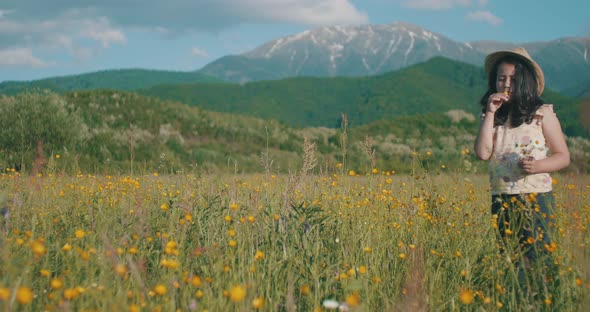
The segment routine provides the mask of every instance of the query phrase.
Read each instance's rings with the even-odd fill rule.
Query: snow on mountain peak
[[[368,25],[332,25],[308,30],[282,38],[271,41],[243,55],[255,59],[263,59],[287,63],[288,67],[299,73],[299,69],[308,68],[317,68],[318,63],[305,65],[313,59],[326,67],[321,70],[326,70],[335,75],[344,69],[363,67],[367,74],[380,72],[387,69],[401,67],[435,55],[447,55],[454,58],[465,57],[475,59],[479,58],[468,44],[454,41],[416,25],[400,22],[395,22],[390,24]],[[348,62],[356,59],[358,63],[352,64]]]

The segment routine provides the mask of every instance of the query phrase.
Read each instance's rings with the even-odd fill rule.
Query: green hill
[[[418,166],[433,170],[485,170],[485,163],[476,161],[471,150],[479,123],[474,115],[458,109],[445,112],[395,116],[363,125],[346,127],[346,137],[342,128],[311,127],[293,128],[281,122],[234,114],[214,112],[176,102],[120,91],[94,90],[69,92],[60,95],[51,93],[26,93],[8,97],[0,97],[0,122],[7,127],[0,139],[0,164],[9,167],[22,163],[28,171],[35,158],[37,141],[43,141],[44,156],[49,159],[48,169],[105,173],[136,173],[192,171],[201,172],[296,172],[302,168],[305,138],[315,145],[316,170],[337,170],[336,163],[346,163],[340,170],[351,169],[364,174],[374,168],[407,172]],[[590,165],[585,157],[590,150],[589,140],[577,138],[572,148],[574,163],[571,167],[583,171]],[[59,160],[52,156],[60,154]]]
[[[62,164],[93,172],[129,172],[130,168],[168,172],[190,169],[208,171],[223,169],[233,170],[236,165],[241,172],[261,170],[260,163],[263,151],[273,155],[275,168],[286,168],[295,164],[299,158],[297,154],[299,136],[294,130],[276,121],[206,111],[197,107],[190,107],[181,103],[162,100],[122,91],[93,90],[68,92],[60,95],[46,92],[38,93],[23,93],[16,96],[0,96],[0,121],[12,131],[0,138],[0,164],[10,167],[23,163],[30,169],[36,153],[35,141],[42,140],[45,157],[55,160],[50,155],[60,154]],[[69,134],[76,134],[76,142],[65,144],[61,129],[67,129]],[[28,125],[20,130],[19,123],[21,118]],[[56,129],[56,122],[60,123]]]
[[[133,91],[146,95],[184,103],[213,111],[248,115],[265,119],[275,119],[295,127],[339,127],[341,113],[346,113],[352,126],[361,125],[382,119],[388,119],[399,116],[428,113],[438,113],[459,109],[475,114],[479,111],[478,100],[487,86],[482,68],[440,57],[435,57],[426,62],[382,75],[365,77],[316,78],[308,77],[237,84],[221,82],[194,72],[182,72],[139,70],[113,70],[73,76],[52,78],[28,82],[5,82],[0,84],[0,94],[15,94],[30,89],[47,89],[60,93],[75,90],[110,89]],[[585,124],[582,104],[576,104],[575,100],[548,90],[543,95],[548,102],[554,103],[566,133],[570,136],[590,136],[588,129]]]
[[[196,72],[186,72],[155,70],[135,69],[120,69],[118,70],[107,70],[84,74],[50,78],[25,82],[17,81],[7,81],[0,83],[0,94],[13,95],[31,89],[46,89],[55,92],[62,92],[76,90],[107,89],[113,89],[130,91],[141,88],[146,88],[161,84],[175,84],[201,82],[212,82],[221,80]]]
[[[429,112],[442,112],[452,109],[462,109],[475,112],[478,108],[476,104],[479,94],[484,87],[483,71],[477,67],[440,58],[435,58],[426,63],[401,70],[378,76],[351,78],[291,78],[278,81],[261,81],[242,84],[227,84],[201,83],[179,86],[163,85],[137,91],[143,94],[177,101],[215,111],[247,114],[262,118],[275,118],[293,126],[316,126],[339,127],[341,112],[348,114],[351,125],[360,125],[383,118],[391,118],[395,116]]]
[[[195,170],[209,172],[227,171],[294,172],[300,169],[303,161],[304,137],[316,145],[315,157],[324,170],[334,170],[336,164],[344,161],[342,154],[342,130],[330,128],[292,128],[280,122],[233,114],[213,112],[176,102],[121,91],[96,90],[69,92],[59,95],[49,93],[29,94],[0,98],[0,111],[14,104],[24,109],[39,110],[35,105],[53,106],[47,113],[41,113],[41,122],[32,122],[34,129],[27,127],[23,131],[34,130],[36,134],[26,148],[21,148],[20,132],[15,133],[15,143],[0,140],[0,162],[10,166],[24,159],[26,168],[30,168],[35,155],[35,140],[43,140],[44,155],[54,164],[58,162],[69,170],[99,172],[128,172],[132,168],[137,172],[175,172],[179,170]],[[473,115],[462,113],[467,119],[453,123],[447,114],[431,114],[427,116],[404,116],[381,121],[360,127],[347,128],[346,161],[347,167],[362,172],[369,172],[373,165],[367,155],[365,143],[367,136],[371,138],[377,156],[375,167],[403,172],[412,166],[412,152],[435,151],[438,161],[453,159],[459,159],[461,150],[471,145],[472,132],[478,127]],[[69,132],[79,134],[73,143],[64,143],[62,138],[54,139],[60,128],[56,129],[52,115],[62,107],[70,116],[61,115],[60,121]],[[0,121],[10,124],[15,118],[3,115]],[[437,138],[425,143],[421,135],[432,135]],[[447,141],[451,137],[458,137],[450,146]],[[50,156],[60,154],[60,161]]]
[[[347,114],[352,126],[361,125],[383,119],[390,119],[398,116],[429,113],[440,113],[455,109],[459,109],[475,114],[479,113],[479,100],[486,88],[486,79],[482,68],[440,57],[436,57],[426,62],[397,71],[378,76],[349,78],[292,78],[276,81],[262,81],[240,84],[199,83],[180,85],[162,85],[137,91],[142,94],[181,102],[209,110],[251,115],[262,118],[274,118],[295,127],[339,127],[341,113]],[[562,96],[548,89],[543,95],[548,102],[555,103],[566,133],[573,136],[588,136],[581,125],[579,110],[573,99]]]

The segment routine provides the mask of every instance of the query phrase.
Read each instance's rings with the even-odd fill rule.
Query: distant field
[[[543,274],[536,266],[530,269],[528,292],[520,286],[513,265],[496,251],[492,218],[490,214],[487,176],[417,172],[413,175],[397,175],[375,169],[372,174],[359,176],[349,171],[338,171],[315,175],[186,175],[105,176],[48,174],[32,177],[6,171],[0,179],[2,205],[8,207],[0,217],[0,311],[245,311],[259,309],[265,311],[327,311],[333,306],[352,311],[497,311],[544,310],[577,311],[590,304],[588,293],[590,286],[590,236],[587,228],[590,223],[590,175],[555,175],[556,208],[554,246],[549,246],[557,271]]]

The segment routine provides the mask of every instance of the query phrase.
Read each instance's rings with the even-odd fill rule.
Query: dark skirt
[[[556,245],[552,243],[551,236],[552,228],[556,227],[554,211],[555,201],[552,191],[545,193],[511,194],[492,195],[492,214],[496,222],[500,240],[499,241],[501,252],[510,252],[510,256],[525,257],[529,262],[534,262],[541,257],[544,257],[544,262],[550,265],[550,255],[555,251]]]

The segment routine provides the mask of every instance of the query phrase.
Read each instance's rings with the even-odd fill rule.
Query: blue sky
[[[326,25],[373,24],[387,24],[398,21],[415,24],[457,41],[492,40],[514,42],[548,41],[564,37],[590,37],[590,0],[535,1],[531,0],[285,0],[19,0],[0,0],[0,81],[13,80],[29,80],[109,69],[130,68],[162,69],[185,71],[196,70],[222,56],[246,52],[270,40]]]

